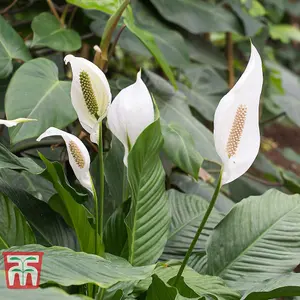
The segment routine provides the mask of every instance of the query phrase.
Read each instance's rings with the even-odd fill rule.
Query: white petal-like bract
[[[109,128],[116,137],[121,141],[125,148],[124,163],[127,167],[127,157],[130,149],[134,144],[139,136],[147,126],[154,122],[154,109],[151,96],[145,84],[141,78],[141,71],[139,71],[137,75],[137,79],[135,83],[125,88],[116,96],[109,109],[107,119]]]
[[[50,127],[42,134],[37,138],[37,142],[44,138],[52,136],[61,136],[64,140],[66,144],[70,164],[73,170],[76,177],[83,186],[92,192],[92,186],[90,172],[89,173],[90,165],[90,159],[89,152],[80,139],[73,135],[56,128]]]
[[[0,125],[5,125],[7,127],[11,127],[16,126],[20,123],[24,123],[28,122],[37,121],[36,119],[20,118],[12,120],[6,120],[0,119]]]
[[[92,134],[96,124],[106,117],[108,108],[111,102],[111,93],[108,81],[104,73],[94,64],[88,60],[80,57],[76,57],[69,54],[64,59],[66,64],[70,63],[71,65],[73,77],[72,81],[71,92],[72,103],[82,127],[89,133]]]
[[[235,85],[221,100],[215,112],[214,121],[214,139],[217,152],[221,159],[224,166],[224,170],[222,184],[228,183],[236,179],[245,173],[250,168],[258,153],[260,145],[259,118],[259,104],[263,81],[262,62],[259,54],[256,48],[251,43],[251,55],[247,66],[243,74]]]

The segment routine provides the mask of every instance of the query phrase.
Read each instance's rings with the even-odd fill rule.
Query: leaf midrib
[[[279,222],[287,215],[295,210],[299,209],[299,205],[300,205],[299,203],[296,207],[290,210],[283,215],[274,223],[260,234],[255,240],[238,255],[235,259],[230,262],[217,273],[219,274],[213,274],[221,277],[221,273],[222,275],[226,269],[229,269],[232,264],[233,264],[246,252],[260,239]]]

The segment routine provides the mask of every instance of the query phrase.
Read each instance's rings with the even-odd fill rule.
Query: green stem
[[[99,131],[98,148],[99,162],[100,182],[100,221],[98,225],[98,229],[100,237],[101,243],[103,242],[103,229],[104,209],[104,166],[103,151],[102,126],[102,122],[100,122],[99,125]],[[96,213],[99,214],[99,208]]]
[[[98,242],[99,230],[98,232],[99,226],[99,215],[98,210],[99,212],[99,206],[97,194],[93,181],[92,176],[91,178],[92,190],[94,202],[95,214],[95,254],[98,255]]]
[[[207,210],[202,220],[193,240],[186,254],[179,270],[176,276],[173,286],[177,285],[180,278],[181,277],[185,267],[187,265],[189,258],[192,253],[195,246],[204,227],[215,204],[220,190],[221,188],[221,184],[222,178],[223,168],[221,168],[219,177],[218,182],[211,200]]]
[[[127,174],[127,169],[125,165],[124,164],[123,177],[123,188],[122,199],[124,203],[128,198],[129,191],[128,190]]]

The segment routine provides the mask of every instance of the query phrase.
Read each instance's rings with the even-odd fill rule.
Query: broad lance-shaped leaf
[[[165,174],[159,156],[163,141],[160,128],[160,121],[158,118],[144,130],[137,140],[128,156],[128,179],[131,189],[132,200],[130,211],[125,220],[127,226],[128,236],[129,262],[134,265],[143,265],[155,262],[159,257],[163,251],[167,238],[170,221],[170,217],[167,200],[165,192]]]
[[[58,77],[58,67],[51,61],[44,58],[37,58],[26,63],[17,70],[10,82],[5,98],[5,111],[8,119],[16,119],[20,117],[24,117],[39,120],[35,122],[24,123],[9,129],[9,133],[12,145],[26,139],[38,136],[51,126],[59,128],[64,128],[77,118],[76,114],[71,103],[70,91],[71,83],[66,81],[60,81]]]
[[[288,273],[262,282],[254,286],[249,290],[244,293],[242,300],[251,300],[262,299],[260,300],[269,299],[273,299],[285,296],[285,297],[298,296],[300,295],[300,273]]]
[[[228,31],[241,32],[241,27],[237,18],[229,11],[219,5],[215,5],[201,0],[191,0],[187,1],[183,0],[150,0],[164,18],[171,22],[176,23],[190,32],[196,34],[215,31],[220,32]]]
[[[98,256],[81,252],[75,252],[67,248],[59,247],[51,247],[47,248],[39,245],[29,245],[21,247],[12,247],[7,251],[40,251],[44,252],[43,259],[43,263],[41,275],[41,284],[48,282],[55,282],[62,286],[79,285],[87,283],[93,283],[102,288],[108,288],[118,282],[123,282],[144,279],[151,275],[154,268],[154,265],[140,267],[133,267],[125,260],[120,258],[108,260]],[[4,270],[4,260],[2,255],[0,255],[0,270]]]
[[[178,288],[182,295],[184,291],[180,288],[183,282],[184,286],[186,295],[186,289],[192,290],[194,294],[188,294],[194,298],[195,294],[201,296],[206,300],[214,299],[219,300],[236,300],[240,299],[240,295],[235,291],[227,287],[222,279],[218,277],[214,276],[201,275],[188,266],[184,270],[182,277],[183,277],[183,281]],[[165,283],[171,284],[177,274],[180,267],[179,263],[170,261],[170,262],[161,263],[155,268],[154,273],[156,275]],[[144,291],[148,290],[151,283],[151,277],[148,278],[139,282],[136,289],[140,291]]]
[[[46,46],[53,49],[57,51],[61,51],[68,52],[75,51],[81,48],[81,39],[79,34],[75,31],[71,29],[63,28],[60,23],[55,16],[47,12],[44,12],[33,18],[31,25],[34,35],[31,47],[38,46]]]
[[[33,174],[37,174],[41,172],[42,168],[33,161],[32,159],[28,158],[20,158],[15,155],[8,150],[4,145],[0,143],[0,169],[7,169],[22,170],[26,170],[31,173]]]
[[[38,243],[49,246],[55,245],[60,246],[64,246],[75,250],[79,250],[78,242],[76,238],[74,230],[68,226],[60,216],[60,215],[51,209],[48,204],[34,197],[23,190],[13,187],[5,182],[0,177],[0,192],[5,195],[16,205],[31,227],[34,231]]]
[[[162,125],[162,130],[164,138],[164,144],[163,148],[167,155],[172,161],[173,163],[187,173],[191,175],[196,179],[198,179],[199,170],[203,161],[202,157],[195,148],[194,141],[191,135],[177,124]]]
[[[174,190],[169,190],[167,193],[171,210],[171,225],[167,243],[164,249],[163,259],[182,259],[186,253],[194,237],[209,204],[206,200],[197,196],[184,194]],[[213,210],[198,241],[195,246],[193,253],[205,252],[205,248],[207,240],[212,231],[222,218],[222,216],[217,210]]]
[[[27,289],[8,289],[6,283],[5,272],[0,270],[0,294],[2,299],[9,299],[14,300],[12,299],[33,300],[31,299],[40,300],[49,300],[53,299],[58,300],[77,300],[81,299],[81,296],[75,295],[71,295],[67,294],[64,290],[57,288],[52,288],[54,287],[49,288]],[[93,299],[86,296],[82,296],[82,299],[89,300]]]
[[[35,243],[35,237],[33,233],[31,228],[22,214],[19,210],[7,196],[0,194],[0,249],[5,249],[17,245],[22,245]]]
[[[23,40],[15,30],[8,24],[4,18],[0,14],[0,58],[1,56],[0,65],[0,78],[4,78],[8,76],[13,70],[12,59],[19,59],[25,61],[31,60],[31,56],[29,51],[26,47]]]
[[[291,271],[299,264],[300,258],[300,195],[289,196],[276,190],[270,190],[261,196],[247,198],[236,204],[226,217],[220,222],[214,230],[209,240],[207,248],[208,260],[208,273],[222,277],[231,286],[241,290],[246,290],[263,281],[284,274]]]
[[[88,219],[92,217],[86,208],[82,205],[76,202],[71,193],[60,183],[55,164],[46,159],[42,154],[39,155],[46,166],[45,177],[50,180],[53,184],[58,193],[49,200],[49,204],[52,209],[60,214],[64,218],[65,222],[75,230],[80,245],[80,249],[88,253],[95,253],[95,230],[90,223]],[[103,246],[98,238],[98,243],[99,255],[103,255],[104,251]]]

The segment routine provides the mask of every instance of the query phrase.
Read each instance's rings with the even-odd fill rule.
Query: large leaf
[[[177,24],[181,26],[192,33],[196,34],[215,31],[220,32],[230,31],[239,32],[241,31],[240,25],[236,17],[226,9],[200,0],[191,0],[187,1],[183,0],[151,0],[162,16],[169,21]]]
[[[137,140],[128,156],[128,179],[131,189],[131,206],[130,211],[125,220],[127,227],[128,234],[129,262],[135,265],[141,265],[153,263],[157,260],[163,251],[167,238],[170,221],[170,217],[167,200],[165,192],[165,174],[159,156],[163,141],[160,128],[160,120],[158,119],[144,130]]]
[[[148,49],[155,58],[161,67],[172,84],[176,87],[176,83],[174,75],[165,58],[158,46],[152,33],[146,30],[140,28],[135,22],[132,11],[128,10],[126,17],[124,21],[128,29],[141,40],[141,41]]]
[[[8,169],[0,169],[0,178],[5,182],[12,188],[16,188],[17,189],[22,190],[30,194],[36,198],[45,202],[47,202],[56,192],[51,183],[41,176],[28,173],[30,172],[24,171],[19,172],[14,170]]]
[[[60,214],[64,218],[65,222],[75,230],[80,246],[80,250],[90,253],[95,253],[95,229],[91,225],[88,218],[92,217],[91,216],[87,209],[81,204],[77,203],[70,192],[61,184],[57,170],[55,164],[49,161],[40,153],[41,160],[42,159],[46,166],[46,170],[47,176],[54,186],[58,193],[49,200],[49,204],[51,208]],[[99,251],[98,254],[103,255],[104,251],[103,246],[100,241],[100,238],[97,239],[98,245],[97,247]]]
[[[5,110],[8,119],[15,119],[21,117],[25,117],[39,120],[36,122],[30,122],[21,124],[9,130],[10,137],[13,144],[32,137],[36,137],[47,129],[52,126],[59,128],[63,128],[72,122],[77,118],[75,111],[71,103],[70,92],[71,82],[61,81],[58,78],[58,70],[55,64],[49,60],[42,58],[38,58],[28,62],[18,69],[11,80],[6,94],[5,103]]]
[[[35,243],[35,238],[31,228],[24,217],[19,210],[7,196],[0,194],[0,249],[4,249],[8,248],[12,246],[22,245]]]
[[[0,58],[1,56],[0,63],[0,78],[4,78],[8,76],[12,72],[13,68],[12,59],[19,59],[25,61],[31,60],[31,56],[22,39],[14,29],[6,22],[4,18],[0,14]]]
[[[78,300],[80,299],[91,300],[91,298],[81,295],[69,295],[61,289],[56,288],[52,288],[40,289],[42,288],[34,289],[7,289],[6,283],[5,272],[0,271],[0,294],[2,299],[19,300],[17,299],[28,300],[33,300],[31,299],[40,300],[54,300],[52,299],[61,300]]]
[[[206,200],[210,201],[214,192],[214,188],[209,184],[205,182],[201,181],[197,182],[190,177],[183,174],[178,173],[174,173],[171,177],[171,183],[179,188],[179,189],[188,194],[192,194],[197,195]],[[217,210],[223,213],[228,213],[234,205],[234,202],[223,194],[219,193],[215,206]]]
[[[207,297],[206,300],[212,299],[221,300],[236,300],[240,299],[240,295],[226,286],[221,278],[213,276],[202,275],[198,273],[189,267],[184,268],[183,276],[185,285],[187,286],[200,296],[203,296]],[[178,272],[180,267],[178,263],[170,261],[172,262],[161,263],[154,271],[154,275],[155,273],[164,283],[171,282]],[[138,289],[142,291],[147,290],[151,283],[151,277],[141,281],[138,285]]]
[[[55,282],[63,286],[80,285],[87,283],[93,283],[103,288],[107,288],[120,281],[124,281],[141,280],[151,275],[154,265],[141,267],[133,267],[125,260],[120,258],[111,260],[108,260],[98,256],[80,252],[75,252],[67,248],[59,247],[52,247],[48,248],[38,245],[26,245],[28,246],[10,248],[9,251],[40,251],[44,252],[41,276],[41,284],[48,282]],[[4,263],[2,255],[0,257],[0,269],[4,269]]]
[[[47,245],[65,246],[75,250],[79,249],[77,240],[74,231],[69,227],[67,225],[62,218],[49,207],[45,202],[41,201],[24,191],[16,188],[13,188],[6,183],[0,178],[0,192],[6,195],[19,209],[31,226],[36,235],[38,242]]]
[[[299,264],[300,258],[300,233],[299,229],[300,223],[300,195],[289,196],[275,190],[270,190],[263,195],[256,197],[250,197],[235,205],[226,217],[217,225],[212,234],[207,247],[208,259],[208,270],[209,274],[221,276],[230,285],[241,290],[245,290],[251,288],[255,284],[293,270]]]
[[[199,170],[203,161],[203,158],[195,148],[194,141],[191,135],[177,124],[171,124],[163,125],[162,130],[164,138],[164,144],[163,148],[167,155],[172,161],[176,165],[188,174],[192,175],[196,180],[198,177]]]
[[[32,159],[28,158],[20,158],[15,155],[8,150],[4,145],[0,143],[0,169],[7,169],[22,170],[26,170],[30,172],[30,173],[37,174],[41,172],[42,168],[37,165]]]
[[[285,296],[285,297],[292,296],[296,296],[300,295],[300,274],[296,273],[290,273],[288,274],[284,274],[281,276],[276,277],[269,280],[264,281],[256,285],[252,288],[250,290],[246,291],[241,300],[247,299],[245,300],[254,300],[258,299],[263,300],[277,298]]]
[[[185,130],[191,134],[195,142],[195,146],[199,153],[205,158],[212,160],[218,161],[219,158],[215,150],[212,133],[191,114],[185,95],[179,91],[175,91],[169,83],[157,74],[148,71],[146,72],[148,79],[147,85],[151,92],[153,93],[158,105],[162,119],[168,123],[176,123],[181,125]]]
[[[174,190],[170,190],[168,193],[168,197],[171,209],[171,225],[167,243],[164,250],[163,259],[182,259],[186,253],[193,239],[205,213],[209,205],[209,203],[204,199],[197,196],[184,194]],[[222,218],[222,216],[215,210],[213,210],[194,248],[193,253],[205,253],[205,248],[207,240],[212,231]]]
[[[82,8],[89,9],[93,9],[102,11],[108,14],[112,14],[118,9],[120,0],[67,0],[67,2],[73,4]]]
[[[34,18],[31,25],[34,34],[32,43],[30,47],[39,46],[46,46],[53,49],[57,51],[61,51],[68,52],[75,51],[81,48],[81,39],[79,34],[74,30],[61,27],[60,23],[55,16],[47,12],[45,12],[40,14]]]

